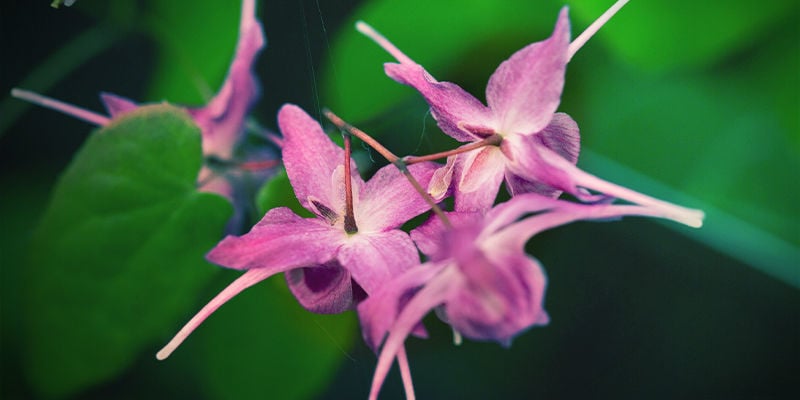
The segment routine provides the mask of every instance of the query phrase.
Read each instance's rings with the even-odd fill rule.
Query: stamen
[[[499,145],[502,141],[502,136],[498,134],[492,134],[492,135],[480,141],[471,143],[448,151],[422,156],[407,156],[402,159],[406,165],[410,165],[422,162],[438,160],[442,158],[446,158],[450,156],[468,152],[472,150],[493,145]]]
[[[108,124],[110,119],[104,116],[82,108],[57,100],[23,89],[14,88],[10,91],[12,96],[49,109],[55,110],[74,117],[99,126],[103,126]]]
[[[431,208],[434,213],[440,218],[446,227],[452,227],[452,225],[447,217],[436,202],[410,173],[402,159],[398,157],[366,133],[355,127],[349,124],[328,109],[323,109],[323,114],[335,125],[339,128],[360,139],[397,167],[415,189],[425,200]]]
[[[401,63],[416,64],[416,63],[402,52],[381,34],[368,24],[362,21],[357,21],[355,26],[357,30],[375,42]]]
[[[568,48],[568,54],[567,61],[571,60],[575,53],[611,18],[630,0],[619,0],[613,5],[571,42]]]
[[[347,233],[350,234],[356,233],[358,230],[354,216],[351,172],[351,135],[346,131],[342,131],[342,135],[344,140],[345,153],[344,166],[345,195],[346,207],[344,219],[344,228]]]

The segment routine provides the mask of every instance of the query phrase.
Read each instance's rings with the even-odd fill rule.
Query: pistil
[[[344,229],[348,234],[352,234],[358,231],[354,216],[352,189],[351,166],[351,136],[349,132],[343,130],[342,135],[343,135],[345,151],[344,166],[345,201],[346,205],[344,220]]]
[[[410,173],[405,162],[390,151],[365,132],[351,125],[345,121],[328,109],[324,109],[323,114],[335,125],[340,129],[345,131],[351,135],[357,137],[368,145],[397,167],[415,189],[425,200],[437,216],[448,227],[452,227],[452,225],[447,217],[436,202]]]

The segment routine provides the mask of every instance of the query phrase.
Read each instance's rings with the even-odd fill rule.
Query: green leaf
[[[201,368],[205,375],[204,383],[209,397],[219,399],[250,399],[267,397],[278,399],[309,399],[320,393],[334,376],[337,368],[345,357],[355,338],[357,330],[355,314],[351,312],[338,315],[321,315],[309,313],[300,306],[288,290],[282,275],[268,279],[237,296],[211,316],[197,332],[202,341],[203,347]]]
[[[599,38],[607,42],[616,54],[628,62],[651,71],[660,71],[708,65],[734,53],[765,40],[764,35],[774,24],[784,22],[786,18],[800,10],[800,3],[793,0],[768,0],[756,2],[748,0],[737,0],[721,2],[682,0],[631,1],[600,31]],[[574,16],[586,26],[612,5],[613,1],[575,0],[570,2]],[[573,29],[573,34],[579,34],[578,29]]]
[[[69,395],[116,375],[157,339],[166,337],[186,310],[194,304],[196,296],[217,270],[203,261],[203,255],[220,237],[231,212],[229,204],[220,196],[198,192],[194,185],[202,162],[199,129],[184,111],[168,105],[142,107],[93,133],[58,182],[51,201],[33,239],[27,289],[27,374],[41,393],[50,396]]]
[[[260,215],[264,215],[268,211],[277,207],[289,207],[297,214],[304,217],[313,217],[313,215],[301,205],[295,196],[294,192],[287,175],[283,168],[278,173],[262,186],[257,195],[256,204]]]
[[[706,226],[689,234],[721,251],[786,282],[798,286],[800,282],[797,266],[786,265],[800,255],[800,232],[795,221],[800,220],[800,189],[795,176],[800,167],[800,151],[789,139],[792,135],[780,121],[768,94],[758,92],[763,86],[761,78],[743,78],[741,74],[733,74],[718,80],[702,75],[659,77],[638,73],[614,63],[605,63],[596,61],[574,71],[585,85],[581,89],[585,95],[579,103],[581,110],[573,115],[581,124],[583,146],[592,152],[583,155],[579,164],[602,177],[664,199],[703,209],[707,212]],[[580,74],[587,74],[592,79],[582,79]],[[594,151],[605,157],[591,156]]]
[[[225,0],[223,1],[199,1],[191,2],[169,1],[150,1],[145,20],[145,29],[156,39],[159,46],[159,61],[148,91],[154,99],[168,98],[172,103],[189,104],[203,104],[219,89],[233,57],[238,34],[241,0]]]
[[[474,72],[474,67],[479,66],[482,85],[469,89],[481,99],[487,77],[499,63],[525,44],[544,39],[550,35],[556,20],[561,3],[555,1],[535,2],[524,0],[495,1],[491,0],[455,0],[439,1],[417,0],[397,1],[384,0],[367,2],[354,13],[354,19],[349,23],[345,23],[339,35],[334,41],[323,87],[326,101],[332,110],[344,118],[356,122],[385,111],[400,97],[416,95],[412,90],[393,81],[383,73],[383,62],[395,61],[381,48],[352,27],[356,19],[362,19],[382,33],[410,57],[428,69],[437,79],[464,82],[454,75]]]

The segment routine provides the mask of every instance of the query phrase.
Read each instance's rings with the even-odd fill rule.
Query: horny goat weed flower
[[[234,57],[229,68],[226,79],[217,93],[204,107],[184,107],[201,130],[203,155],[229,161],[233,157],[235,148],[245,131],[245,119],[259,95],[258,81],[252,71],[256,57],[264,46],[265,40],[262,26],[256,19],[255,0],[243,0],[242,5],[238,39]],[[123,97],[103,92],[100,97],[109,117],[25,90],[13,89],[12,95],[39,105],[59,111],[93,124],[102,126],[106,125],[112,120],[139,107],[136,103]],[[198,180],[200,190],[217,193],[233,200],[235,188],[227,181],[218,179],[212,169],[204,166],[199,173]],[[64,4],[71,5],[72,1]]]

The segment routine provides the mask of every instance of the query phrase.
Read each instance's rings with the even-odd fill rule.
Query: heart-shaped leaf
[[[202,162],[199,129],[185,112],[169,105],[144,106],[93,133],[58,182],[51,201],[34,236],[28,272],[26,323],[28,342],[26,366],[28,376],[43,394],[57,396],[73,393],[116,374],[130,364],[138,353],[156,340],[167,336],[184,313],[194,305],[198,294],[217,270],[203,260],[203,255],[220,237],[232,209],[222,197],[196,191],[195,181]]]

